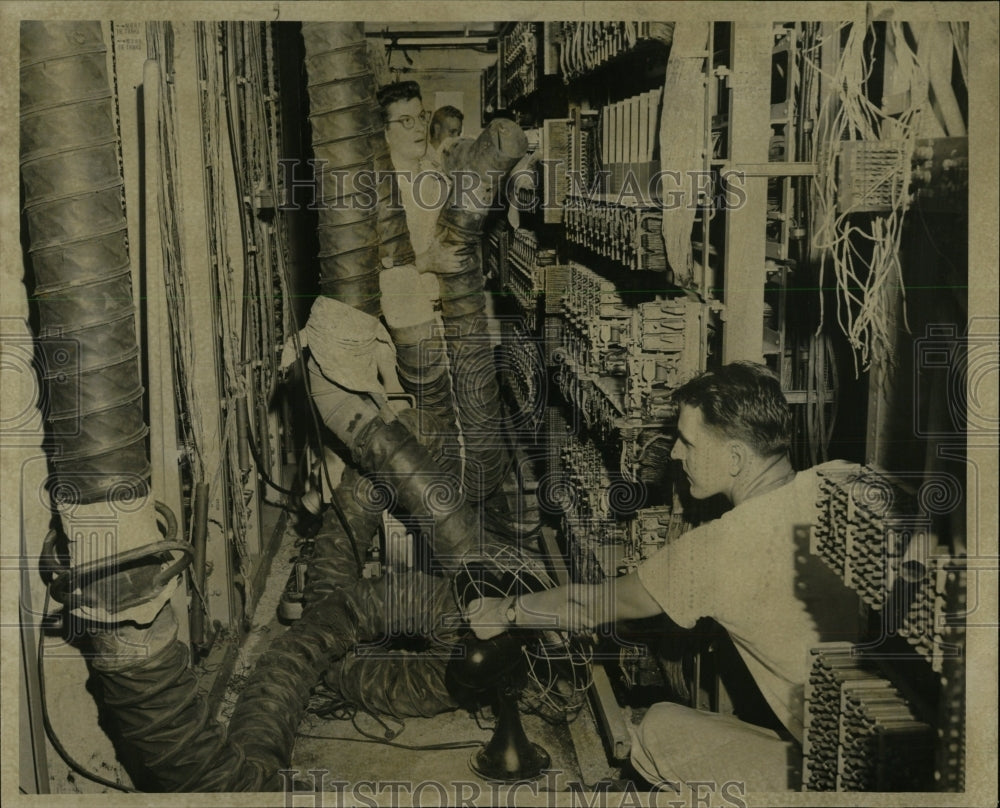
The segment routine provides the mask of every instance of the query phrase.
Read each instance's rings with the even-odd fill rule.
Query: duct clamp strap
[[[155,598],[171,580],[182,573],[192,560],[193,552],[191,545],[176,541],[160,541],[76,566],[55,576],[50,585],[50,595],[55,601],[71,607],[84,606],[104,608],[113,613],[149,602]],[[168,566],[162,567],[165,562],[161,555],[180,553]],[[162,568],[154,572],[152,562],[160,562]],[[104,586],[94,586],[103,580]]]

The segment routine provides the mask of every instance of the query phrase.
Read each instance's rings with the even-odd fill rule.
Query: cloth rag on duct
[[[349,391],[380,394],[390,387],[397,386],[395,370],[395,347],[386,329],[378,319],[347,304],[329,297],[318,297],[313,304],[308,321],[300,333],[301,347],[309,347],[314,360],[325,377]],[[282,365],[287,363],[283,356]]]

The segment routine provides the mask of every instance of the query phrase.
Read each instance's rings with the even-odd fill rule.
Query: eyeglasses
[[[418,120],[425,125],[430,116],[427,110],[423,111],[416,117],[408,115],[403,115],[395,119],[390,119],[386,121],[387,124],[398,123],[406,130],[412,130]]]

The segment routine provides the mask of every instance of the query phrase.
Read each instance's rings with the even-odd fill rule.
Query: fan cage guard
[[[584,705],[587,691],[592,683],[591,665],[593,654],[593,641],[585,635],[572,635],[562,630],[544,630],[536,639],[526,642],[522,649],[526,662],[527,683],[519,695],[519,709],[536,714],[549,722],[572,721]],[[464,607],[477,598],[504,598],[554,588],[556,583],[540,560],[531,558],[513,547],[505,545],[485,545],[462,557],[454,581],[456,601]]]

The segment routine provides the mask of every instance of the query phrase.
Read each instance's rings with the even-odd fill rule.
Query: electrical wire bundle
[[[176,407],[191,483],[208,483],[208,491],[240,492],[247,488],[251,465],[247,446],[259,473],[267,480],[275,462],[268,433],[268,407],[279,381],[275,345],[280,345],[291,313],[279,302],[288,299],[280,220],[270,221],[260,215],[260,208],[273,206],[277,187],[278,125],[276,112],[268,101],[274,97],[273,47],[268,26],[228,23],[196,24],[197,71],[207,91],[201,94],[202,147],[206,163],[206,228],[213,267],[212,313],[217,326],[219,374],[226,404],[218,456],[213,464],[211,447],[217,443],[198,386],[196,368],[205,361],[192,335],[200,312],[194,307],[188,275],[199,263],[184,252],[178,209],[180,172],[176,90],[171,78],[173,55],[168,25],[149,23],[150,55],[162,65],[158,97],[159,211],[164,254],[163,274],[169,300],[169,323],[178,379]],[[231,537],[246,585],[250,585],[250,554],[244,537],[250,533],[253,514],[244,495],[225,496],[225,532]],[[229,200],[240,200],[235,210]]]
[[[167,296],[172,304],[167,309],[174,356],[173,361],[178,373],[175,402],[186,460],[192,467],[192,477],[204,480],[205,472],[202,448],[207,441],[202,402],[196,391],[192,372],[199,362],[191,336],[195,317],[191,310],[192,297],[186,293],[182,267],[186,264],[180,236],[179,206],[180,191],[178,187],[180,176],[178,139],[175,128],[176,115],[175,86],[168,76],[173,61],[168,23],[150,22],[148,29],[150,57],[161,64],[160,75],[157,143],[159,148],[157,194],[157,205],[163,252],[163,275]]]
[[[235,139],[232,116],[232,102],[222,55],[233,45],[214,22],[196,26],[198,71],[207,90],[202,95],[203,147],[206,158],[206,202],[210,251],[216,267],[213,277],[216,285],[213,306],[218,338],[222,381],[227,405],[222,426],[223,445],[220,466],[213,475],[212,489],[220,475],[225,477],[224,491],[237,493],[226,497],[230,535],[239,559],[240,572],[248,588],[253,580],[249,551],[244,537],[250,532],[251,516],[246,499],[240,494],[245,487],[240,470],[239,401],[244,406],[249,394],[248,376],[245,372],[243,338],[247,331],[247,319],[258,320],[259,300],[247,294],[246,285],[253,261],[247,252],[247,227],[242,210],[231,210],[228,173],[232,172],[239,190],[240,145]],[[238,220],[241,242],[236,243],[231,234],[233,218]],[[248,603],[254,602],[253,592],[247,591]]]
[[[838,321],[854,352],[856,373],[868,369],[874,356],[887,357],[893,355],[892,314],[897,287],[903,296],[902,316],[905,324],[905,294],[899,250],[907,204],[906,181],[918,124],[928,98],[917,91],[923,80],[917,56],[908,44],[900,22],[888,22],[886,48],[893,48],[896,64],[895,77],[900,86],[910,86],[911,105],[897,115],[888,115],[864,94],[876,61],[866,40],[874,25],[844,24],[803,51],[804,63],[829,84],[831,91],[820,111],[813,135],[813,150],[820,166],[814,184],[813,226],[814,246],[820,251],[821,329],[823,320],[823,280],[828,264],[835,277]],[[889,188],[886,208],[868,216],[857,215],[871,208],[846,200],[865,196],[841,185],[840,163],[845,157],[845,143],[883,144],[893,159],[883,159],[874,172],[860,178],[868,188]],[[846,29],[846,40],[833,71],[824,71],[814,59],[831,37],[839,41]]]
[[[641,38],[658,38],[668,43],[672,40],[673,23],[651,23],[620,21],[582,21],[562,23],[562,45],[560,49],[560,70],[566,82],[591,72],[621,53],[632,50]]]

